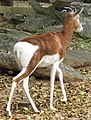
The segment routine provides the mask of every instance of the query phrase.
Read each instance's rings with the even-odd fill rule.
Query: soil
[[[59,81],[55,81],[54,99],[53,102],[54,107],[56,108],[55,111],[51,111],[49,108],[50,90],[49,81],[47,80],[37,80],[33,75],[30,79],[29,86],[30,93],[33,99],[37,106],[37,107],[40,111],[39,113],[35,113],[30,104],[26,96],[22,87],[22,84],[19,85],[16,90],[13,99],[13,101],[11,109],[13,115],[10,119],[7,115],[6,110],[6,106],[8,99],[11,87],[12,79],[13,77],[5,74],[1,74],[0,77],[0,116],[0,120],[90,120],[91,118],[91,81],[89,80],[90,81],[81,82],[65,83],[65,87],[67,95],[68,101],[65,103],[61,102],[62,95],[59,83]]]

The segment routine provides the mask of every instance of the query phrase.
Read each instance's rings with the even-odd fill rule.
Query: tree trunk
[[[42,7],[36,0],[28,0],[28,2],[33,8],[37,13],[46,15],[51,18],[57,19],[57,20],[62,22],[63,20],[62,14],[63,15],[60,11],[59,11],[55,9],[53,5],[50,6],[46,8]]]

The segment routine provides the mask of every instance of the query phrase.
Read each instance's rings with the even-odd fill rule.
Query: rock
[[[67,50],[66,58],[64,59],[64,63],[73,67],[74,68],[78,68],[87,66],[91,66],[91,51],[79,50]]]
[[[63,64],[61,67],[63,72],[64,80],[64,82],[68,82],[66,83],[71,82],[84,81],[88,79],[83,75],[81,74],[75,69],[69,65]]]
[[[51,19],[44,15],[36,14],[33,16],[29,16],[25,18],[25,22],[21,24],[23,30],[27,31],[32,32],[36,31],[44,27],[44,26],[48,26],[54,24],[55,20]]]
[[[18,14],[17,14],[12,17],[10,19],[11,22],[16,25],[21,23],[25,22],[25,18],[24,20],[25,16],[22,16]]]
[[[56,25],[52,26],[51,25],[47,27],[42,28],[44,29],[40,31],[42,32],[40,33],[52,32],[56,31],[55,32],[61,31],[61,30],[63,26],[64,25],[58,25],[54,26]]]
[[[1,42],[0,47],[0,68],[2,69],[6,69],[9,74],[13,72],[10,71],[19,71],[19,69],[15,61],[15,59],[13,55],[13,48],[14,44],[22,38],[28,36],[32,35],[30,34],[25,32],[9,29],[0,29],[0,44]],[[69,81],[82,80],[82,79],[84,80],[83,76],[80,75],[80,73],[78,73],[74,68],[82,67],[82,66],[91,65],[91,53],[83,50],[75,50],[69,51],[68,49],[67,54],[67,55],[64,62],[64,67],[63,65],[62,69],[64,72],[64,77],[66,82],[66,80]],[[50,70],[49,66],[48,68],[45,68],[36,70],[34,74],[38,76],[36,77],[47,77],[47,76],[49,77]],[[37,75],[36,73],[37,70]],[[73,68],[71,67],[75,67]]]
[[[61,25],[64,23],[61,23],[63,19],[62,13],[61,16],[62,19],[60,19],[60,22],[59,19],[59,18],[54,20],[54,17],[53,19],[45,15],[39,14],[35,14],[33,15],[26,16],[25,20],[24,18],[24,23],[17,25],[16,26],[12,25],[12,28],[15,27],[19,30],[21,30],[21,29],[25,31],[34,32],[41,31],[44,27],[53,26],[54,24],[59,25],[59,24]],[[59,7],[64,6],[64,4],[70,4],[71,2],[71,5],[75,6],[78,10],[82,8],[83,7],[84,7],[84,11],[81,13],[81,17],[80,18],[82,23],[83,29],[84,27],[83,32],[81,32],[78,34],[82,37],[91,38],[91,4],[83,3],[81,3],[82,0],[77,0],[76,2],[74,2],[75,0],[59,0],[57,1],[56,1],[58,5],[57,4],[57,8],[59,4]],[[54,1],[56,0],[53,0],[52,4],[56,3]],[[8,25],[5,26],[9,28],[9,26],[11,25],[8,24]],[[59,1],[60,3],[60,4],[58,3]],[[81,2],[77,2],[79,1],[80,1]],[[62,5],[61,3],[62,1]],[[10,17],[9,15],[8,17]],[[54,6],[55,8],[55,5]]]
[[[0,29],[0,68],[5,68],[11,70],[17,70],[15,71],[19,70],[16,64],[15,59],[13,55],[13,48],[14,44],[20,40],[20,39],[25,37],[31,35],[31,34],[24,32],[11,29]]]
[[[2,22],[6,20],[4,17],[4,14],[2,13],[0,13],[0,22]]]
[[[86,79],[87,78],[83,75],[82,75],[78,72],[72,67],[69,65],[63,64],[59,67],[62,69],[64,78],[64,82],[72,82],[81,81],[85,81]],[[35,77],[45,79],[49,79],[51,71],[51,67],[47,67],[45,68],[37,68],[35,72],[33,73]],[[58,76],[56,76],[56,79],[58,79]]]
[[[22,15],[24,16],[20,15],[17,15],[19,14],[14,15],[6,14],[8,15],[4,16],[11,22],[9,23],[6,25],[5,26],[5,27],[10,28],[10,25],[12,21],[12,25],[11,28],[14,28],[15,26],[15,29],[26,31],[30,32],[34,32],[33,33],[39,30],[43,29],[43,27],[49,26],[54,24],[56,21],[57,20],[52,19],[49,17],[45,15],[39,14],[28,15],[30,16],[27,15],[27,16]]]

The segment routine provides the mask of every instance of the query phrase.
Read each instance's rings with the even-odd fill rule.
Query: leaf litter
[[[59,81],[55,81],[55,87],[54,91],[53,104],[56,109],[54,110],[56,111],[51,111],[49,108],[50,90],[50,82],[47,80],[37,80],[36,78],[30,79],[29,86],[30,93],[37,107],[40,111],[39,113],[35,113],[31,106],[31,105],[28,100],[22,87],[22,84],[19,85],[16,90],[14,95],[11,109],[12,111],[13,117],[11,118],[7,117],[6,110],[6,106],[8,99],[11,87],[12,80],[12,76],[9,76],[5,74],[6,75],[0,75],[0,115],[0,120],[40,120],[90,120],[91,118],[91,81],[78,82],[64,83],[66,91],[68,100],[66,103],[61,102],[62,95],[60,86]]]

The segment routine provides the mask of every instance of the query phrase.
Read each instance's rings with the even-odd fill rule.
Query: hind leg
[[[29,93],[28,86],[28,80],[27,80],[29,78],[29,74],[30,76],[38,66],[40,64],[41,58],[39,55],[40,54],[39,51],[36,51],[33,56],[30,62],[26,65],[26,63],[22,62],[25,64],[21,66],[23,66],[23,67],[22,71],[15,77],[14,77],[13,81],[14,80],[12,84],[12,86],[9,99],[6,110],[8,111],[9,116],[11,116],[11,112],[10,109],[13,95],[17,84],[19,84],[23,79],[25,79],[24,83],[23,82],[24,86],[23,84],[26,93],[35,111],[38,112],[38,111]],[[24,61],[23,58],[22,60]],[[25,78],[27,78],[26,80]]]
[[[36,106],[29,93],[28,83],[29,81],[29,76],[25,78],[24,78],[23,82],[23,86],[26,94],[33,108],[35,112],[39,112],[39,111]]]
[[[8,100],[6,111],[7,111],[9,116],[12,116],[10,108],[11,108],[12,98],[16,87],[16,83],[14,81],[12,84],[11,93],[10,91],[9,102]]]
[[[9,116],[13,115],[11,114],[11,110],[10,110],[13,96],[15,89],[17,85],[17,81],[16,83],[15,79],[22,75],[25,71],[25,69],[23,69],[17,76],[13,78],[13,80],[10,94],[8,104],[7,102],[7,106],[6,111],[7,111]]]

